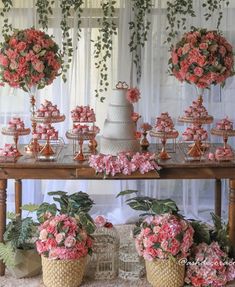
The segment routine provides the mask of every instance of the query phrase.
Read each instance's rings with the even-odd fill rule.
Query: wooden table
[[[15,179],[15,196],[16,212],[19,213],[22,199],[22,179],[55,179],[74,180],[85,179],[92,180],[103,179],[103,175],[96,175],[94,170],[88,166],[87,162],[80,163],[73,161],[72,150],[70,146],[66,145],[63,149],[58,158],[57,161],[47,162],[37,161],[30,155],[25,155],[19,158],[16,163],[0,163],[0,242],[2,242],[6,224],[6,207],[7,185],[7,179]],[[219,162],[221,163],[205,161],[186,162],[181,151],[177,148],[175,153],[171,154],[172,158],[168,160],[159,162],[163,169],[158,174],[155,172],[151,172],[143,175],[135,173],[130,176],[118,175],[109,179],[131,179],[135,180],[148,179],[216,179],[216,193],[219,198],[220,196],[220,179],[229,179],[229,185],[230,189],[229,198],[229,235],[235,251],[235,162]],[[0,275],[4,275],[4,265],[0,263]],[[218,203],[217,208],[219,209]]]

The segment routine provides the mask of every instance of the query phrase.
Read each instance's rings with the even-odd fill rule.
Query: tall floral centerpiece
[[[32,117],[34,117],[35,111],[35,96],[36,89],[42,89],[47,85],[51,84],[60,73],[62,59],[58,45],[54,42],[53,38],[44,32],[33,28],[22,30],[15,30],[12,35],[6,35],[4,42],[0,44],[0,82],[3,86],[4,82],[15,88],[19,88],[30,94],[31,109]],[[33,120],[32,125],[32,133],[35,133],[36,124]],[[36,139],[34,139],[34,148],[37,148]]]

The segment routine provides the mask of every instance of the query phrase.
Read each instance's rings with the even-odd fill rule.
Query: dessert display
[[[94,112],[93,108],[90,108],[90,106],[76,106],[71,112],[71,117],[74,123],[75,122],[92,122],[92,123],[96,121],[95,113]]]
[[[17,157],[18,156],[18,152],[16,148],[11,144],[5,144],[3,148],[0,148],[0,160],[1,160],[5,158],[6,160],[9,159],[13,159]]]
[[[213,117],[208,114],[207,110],[203,104],[203,100],[201,94],[197,100],[192,102],[192,103],[185,111],[183,116],[179,117],[179,122],[189,123],[192,125],[186,128],[182,135],[183,140],[187,142],[188,141],[194,141],[194,144],[188,146],[187,156],[194,160],[198,159],[202,159],[202,155],[203,155],[205,151],[207,146],[204,142],[208,139],[208,134],[206,130],[201,126],[205,124],[209,124],[213,122]]]
[[[221,130],[233,130],[233,122],[226,117],[227,118],[225,118],[221,120],[216,123],[216,129]]]
[[[56,153],[53,149],[50,143],[51,140],[58,140],[58,131],[56,131],[54,127],[51,126],[52,123],[56,123],[63,122],[65,119],[65,115],[61,114],[58,108],[57,109],[57,105],[53,105],[52,102],[45,99],[38,109],[35,112],[33,118],[32,116],[32,120],[35,124],[32,134],[33,134],[33,140],[35,144],[39,140],[46,140],[46,144],[41,148],[39,150],[39,154],[44,157],[46,157],[42,159],[45,159],[47,157],[51,159],[53,155],[57,154]]]
[[[179,131],[175,130],[173,121],[171,117],[169,116],[168,112],[162,112],[160,116],[156,118],[155,125],[154,129],[150,132],[150,135],[154,137],[160,138],[163,146],[161,151],[159,155],[159,158],[164,160],[166,159],[170,159],[170,156],[166,150],[166,145],[167,139],[176,139],[178,136],[178,132]]]
[[[70,130],[66,132],[66,137],[73,140],[73,144],[74,160],[83,161],[85,160],[85,157],[83,153],[83,145],[84,141],[89,141],[88,145],[91,152],[95,153],[97,145],[97,143],[95,139],[96,135],[98,134],[100,130],[99,127],[95,126],[96,117],[95,116],[94,109],[89,106],[76,106],[76,108],[71,111],[71,117],[73,121],[73,128]],[[79,152],[76,152],[76,141],[78,142],[79,148]]]
[[[103,134],[100,141],[101,145],[100,152],[103,154],[117,155],[119,153],[124,151],[127,152],[127,151],[136,152],[140,150],[140,144],[138,139],[136,139],[136,125],[133,119],[133,108],[133,104],[128,101],[127,97],[128,87],[125,82],[121,84],[123,85],[117,84],[116,88],[112,92],[108,106],[107,117],[104,123]]]
[[[5,135],[12,136],[14,141],[16,152],[15,156],[20,156],[22,155],[18,149],[18,140],[20,136],[24,136],[30,134],[30,130],[29,128],[25,128],[25,125],[22,119],[18,117],[12,117],[9,121],[6,127],[2,128],[2,134]]]
[[[215,159],[219,161],[223,161],[232,160],[234,155],[233,156],[233,152],[231,148],[231,147],[227,146],[229,147],[218,147],[215,152]]]

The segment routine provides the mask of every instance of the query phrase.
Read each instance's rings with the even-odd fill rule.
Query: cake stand
[[[65,115],[59,115],[61,116],[52,117],[54,116],[48,117],[33,117],[32,120],[33,122],[38,123],[42,123],[47,124],[63,122],[65,119]],[[46,140],[46,144],[43,147],[39,152],[39,154],[44,156],[47,157],[54,155],[55,153],[50,143],[50,137],[49,134]]]
[[[150,136],[160,138],[161,140],[162,145],[162,149],[158,156],[159,159],[166,160],[171,158],[167,151],[166,150],[166,144],[168,139],[173,139],[175,140],[178,136],[179,135],[178,131],[174,130],[173,130],[169,132],[163,132],[152,130],[150,132]]]
[[[225,130],[214,128],[212,129],[211,130],[211,134],[217,136],[221,137],[223,138],[224,148],[227,148],[227,142],[229,137],[231,137],[235,136],[235,130],[229,129],[231,130]]]
[[[15,157],[22,156],[22,155],[18,149],[18,141],[20,136],[22,136],[29,135],[30,133],[30,129],[28,128],[20,130],[17,130],[13,131],[6,128],[3,128],[1,132],[2,132],[3,136],[4,135],[12,136],[13,138],[16,150],[16,152]]]
[[[83,145],[84,141],[92,141],[94,140],[96,135],[99,132],[91,131],[77,133],[73,133],[72,131],[67,131],[66,133],[66,137],[73,140],[78,141],[79,147],[79,152],[75,154],[74,160],[81,161],[87,160],[86,159],[83,152]],[[93,152],[95,151],[94,149]]]

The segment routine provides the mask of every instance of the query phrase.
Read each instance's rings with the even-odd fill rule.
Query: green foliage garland
[[[53,11],[52,8],[55,2],[54,0],[37,0],[35,4],[37,13],[39,18],[38,17],[38,22],[42,27],[42,28],[47,30],[48,29],[49,15],[53,15]]]
[[[131,32],[130,40],[129,45],[130,51],[132,54],[133,59],[133,63],[135,64],[137,71],[137,81],[139,81],[141,76],[141,58],[140,56],[141,50],[144,46],[147,39],[148,32],[150,28],[151,23],[148,19],[148,16],[151,12],[152,4],[152,0],[131,0],[131,7],[134,15],[133,19],[129,24],[129,29]]]
[[[98,22],[100,26],[99,30],[99,34],[94,42],[95,51],[94,52],[95,62],[95,66],[99,73],[99,87],[95,91],[95,96],[100,98],[100,101],[103,102],[105,98],[103,95],[101,98],[99,93],[106,92],[109,85],[108,76],[108,61],[111,59],[113,47],[112,48],[113,40],[113,36],[117,34],[117,27],[113,19],[115,11],[115,7],[116,1],[104,0],[106,1],[101,1],[101,6],[103,14],[103,17],[98,19]]]
[[[12,24],[9,24],[9,23],[8,19],[9,21],[8,15],[10,11],[13,6],[12,0],[2,0],[3,6],[3,8],[0,14],[1,17],[3,17],[3,25],[1,33],[3,34],[3,36],[7,34],[12,31]]]

